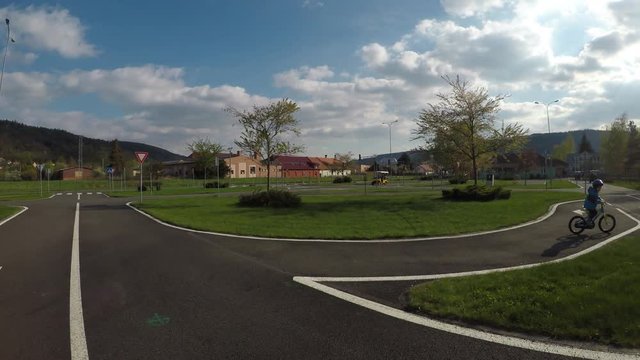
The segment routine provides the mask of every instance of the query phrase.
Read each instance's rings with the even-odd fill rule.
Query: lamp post
[[[389,155],[388,164],[390,175],[391,173],[391,162],[390,164],[391,158],[392,149],[391,144],[391,126],[399,121],[397,118],[396,120],[388,122],[384,122],[381,124],[388,125],[389,129]]]
[[[1,93],[3,78],[6,59],[7,53],[9,46],[10,42],[15,42],[10,36],[10,22],[8,18],[6,18],[5,21],[7,27],[7,31],[6,44],[3,59],[2,66],[2,70],[0,73],[0,93]]]
[[[550,134],[550,126],[549,109],[549,105],[559,102],[559,98],[555,100],[545,104],[537,101],[533,102],[536,104],[543,105],[546,107],[546,111],[548,127],[548,134]],[[545,156],[545,189],[547,186],[547,179],[551,180],[548,175],[548,158],[550,157],[547,149]]]

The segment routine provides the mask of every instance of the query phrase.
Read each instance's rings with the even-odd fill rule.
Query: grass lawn
[[[610,183],[616,186],[624,187],[629,189],[636,190],[640,190],[640,181],[624,180],[614,180],[616,181],[611,181]]]
[[[15,207],[4,206],[0,205],[0,220],[6,219],[7,218],[15,214],[19,211],[19,209]]]
[[[469,277],[438,280],[415,286],[410,291],[410,308],[433,316],[492,326],[504,329],[550,336],[555,338],[585,340],[609,345],[640,348],[640,307],[638,301],[640,297],[640,272],[637,267],[640,262],[640,237],[631,235],[603,248],[574,260],[561,263],[544,265],[537,268]]]
[[[425,192],[418,194],[409,194],[329,195],[318,196],[302,195],[302,207],[294,209],[246,208],[237,207],[237,196],[218,197],[201,197],[145,200],[141,209],[167,222],[189,228],[226,233],[272,237],[340,239],[369,239],[430,236],[464,233],[494,229],[521,223],[538,217],[545,213],[551,204],[562,201],[581,199],[583,194],[556,192],[514,192],[511,199],[488,202],[451,202],[440,200],[440,192]]]

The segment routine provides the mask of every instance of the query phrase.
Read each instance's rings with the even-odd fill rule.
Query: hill
[[[24,163],[53,161],[57,163],[76,164],[78,158],[79,136],[63,130],[30,126],[14,121],[0,120],[0,157],[9,160],[16,160]],[[111,141],[82,137],[83,165],[90,167],[98,167],[107,162],[111,151]],[[126,160],[134,160],[134,151],[144,151],[149,152],[149,159],[153,161],[167,161],[184,159],[185,157],[168,151],[161,148],[140,143],[122,141],[118,143]]]
[[[583,134],[586,134],[587,140],[591,143],[593,150],[599,153],[602,135],[607,131],[588,129],[583,130],[579,130],[567,132],[561,132],[546,134],[531,134],[529,137],[529,143],[527,144],[527,148],[533,148],[537,153],[543,154],[548,151],[553,151],[554,146],[558,145],[564,141],[568,135],[572,135],[576,148],[580,144]]]

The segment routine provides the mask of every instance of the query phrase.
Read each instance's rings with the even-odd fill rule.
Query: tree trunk
[[[270,180],[271,162],[269,156],[267,159],[267,191],[269,191],[270,187]]]

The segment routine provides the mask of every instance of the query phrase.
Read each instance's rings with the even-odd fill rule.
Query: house
[[[224,161],[229,168],[229,178],[266,178],[268,175],[268,170],[267,165],[254,158],[243,155],[238,152],[235,154],[220,154],[220,158]],[[276,177],[279,172],[279,166],[272,164],[270,174],[271,178]]]
[[[343,176],[347,175],[351,175],[351,169],[344,169],[344,163],[334,158],[328,158],[325,154],[325,157],[309,157],[309,159],[312,163],[316,165],[320,173],[320,177]]]
[[[547,171],[550,178],[561,177],[567,177],[567,172],[568,164],[562,160],[556,159],[549,159],[539,153],[531,152],[532,153],[518,154],[514,153],[502,154],[497,155],[492,161],[490,171],[498,179],[513,179],[517,177],[542,178],[546,178]]]
[[[586,173],[592,170],[600,170],[600,158],[597,153],[585,151],[581,153],[576,153],[568,155],[567,160],[568,165],[570,173],[582,172]]]
[[[85,167],[70,167],[72,168],[67,168],[56,171],[52,177],[52,179],[59,180],[74,180],[91,179],[95,179],[95,173],[92,169]]]
[[[311,161],[308,157],[294,156],[275,156],[272,163],[279,167],[281,177],[289,178],[310,177],[320,177],[320,170],[318,165]]]
[[[161,172],[162,176],[174,177],[179,178],[189,178],[193,177],[197,163],[190,155],[186,160],[166,161],[161,163],[162,168]]]

